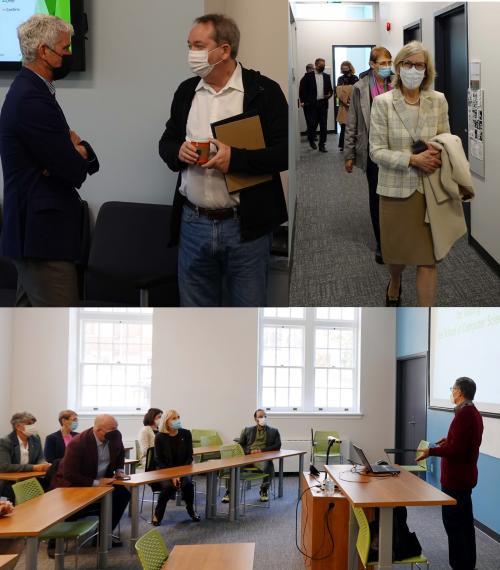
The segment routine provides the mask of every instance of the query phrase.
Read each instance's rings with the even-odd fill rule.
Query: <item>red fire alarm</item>
[[[388,32],[391,31],[391,24],[392,23],[388,22],[386,24],[386,29]]]

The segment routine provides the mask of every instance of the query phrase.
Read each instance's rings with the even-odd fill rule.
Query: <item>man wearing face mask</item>
[[[455,408],[455,413],[446,437],[439,440],[435,446],[421,451],[417,461],[430,457],[441,457],[441,483],[442,491],[456,499],[457,504],[453,506],[442,506],[443,523],[448,536],[450,566],[454,570],[473,570],[476,565],[476,548],[473,509],[471,494],[478,481],[478,472],[477,465],[483,430],[482,416],[473,403],[476,391],[476,383],[466,376],[457,379],[451,388],[450,399]]]
[[[378,175],[378,165],[371,160],[369,153],[369,135],[371,110],[374,98],[392,89],[391,81],[392,73],[392,55],[385,47],[378,46],[371,49],[369,62],[370,68],[368,72],[361,74],[360,79],[353,87],[346,127],[345,146],[345,168],[348,173],[352,173],[354,164],[365,172],[368,183],[370,215],[376,243],[375,260],[379,265],[383,263],[380,241],[379,198],[377,193]]]
[[[78,422],[78,415],[72,410],[64,410],[59,413],[58,420],[60,425],[60,429],[46,437],[44,449],[45,458],[51,463],[53,463],[63,457],[67,446],[77,434]]]
[[[302,91],[300,95],[300,101],[304,108],[308,107],[311,119],[309,124],[308,133],[308,138],[310,146],[314,150],[318,148],[314,141],[318,124],[320,128],[319,149],[320,152],[326,152],[328,107],[328,101],[333,95],[333,90],[330,75],[324,72],[325,66],[325,60],[319,57],[315,62],[315,72],[304,76]]]
[[[169,119],[159,145],[160,156],[174,172],[179,172],[173,208],[172,243],[179,243],[178,274],[181,306],[219,306],[225,302],[222,291],[227,290],[227,304],[234,306],[265,306],[272,232],[287,219],[286,205],[279,173],[288,169],[288,105],[278,84],[255,71],[246,69],[236,60],[240,38],[239,29],[233,20],[222,15],[210,14],[197,19],[188,36],[188,63],[196,77],[183,82],[175,93]],[[212,139],[212,153],[207,162],[202,164],[193,142],[206,142],[212,138],[211,124],[243,113],[260,117],[266,148],[259,150],[248,150],[231,147]],[[272,180],[229,195],[224,177],[226,173],[248,175],[272,175]]]
[[[268,426],[266,412],[262,409],[257,409],[254,413],[254,426],[244,428],[241,433],[239,442],[246,454],[255,454],[267,451],[278,451],[281,447],[281,439],[278,429]],[[274,475],[274,467],[272,461],[264,461],[262,462],[257,462],[253,465],[259,470],[269,476],[263,480],[260,491],[260,501],[265,502],[269,501],[268,490]],[[226,498],[228,496],[226,491]]]
[[[41,442],[36,424],[36,419],[30,412],[21,412],[13,415],[10,422],[12,427],[12,432],[8,435],[0,439],[0,472],[27,472],[34,471],[46,473],[50,467],[50,463],[47,463],[44,458]],[[0,481],[0,495],[4,495],[11,500],[15,500],[11,487],[11,483],[4,482]]]
[[[81,187],[87,176],[99,171],[99,163],[90,145],[71,130],[56,99],[55,81],[66,76],[71,67],[71,38],[74,27],[56,16],[34,15],[17,29],[23,60],[23,67],[14,80],[7,94],[0,116],[0,150],[4,180],[3,225],[0,247],[0,254],[13,260],[18,274],[16,306],[77,306],[79,302],[75,261],[79,260],[81,252],[82,218],[82,203],[77,189]]]
[[[121,434],[116,420],[113,416],[106,414],[96,416],[93,427],[82,432],[73,439],[68,445],[64,456],[59,465],[52,487],[70,487],[105,486],[111,485],[115,478],[124,477],[124,467],[125,453]],[[130,499],[130,493],[125,487],[117,485],[113,487],[112,500],[112,529],[117,526]],[[100,505],[95,503],[78,512],[70,521],[92,515],[100,515]],[[113,546],[122,546],[120,541],[113,539]]]
[[[306,128],[309,132],[309,124],[312,118],[311,113],[311,105],[304,105],[304,86],[307,81],[307,77],[309,73],[314,73],[315,69],[314,64],[310,63],[306,65],[306,72],[300,81],[299,86],[299,97],[300,105],[303,110],[306,123]],[[317,141],[317,136],[315,134],[314,141]]]

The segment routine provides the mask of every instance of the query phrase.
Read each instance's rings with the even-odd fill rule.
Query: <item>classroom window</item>
[[[77,368],[76,407],[79,412],[142,412],[148,409],[150,404],[153,324],[153,309],[125,308],[109,308],[93,309],[85,308],[78,311],[78,344],[77,349],[78,359]]]
[[[308,0],[296,0],[294,8],[294,14],[295,20],[338,21],[375,21],[375,7],[373,3],[361,3],[335,2]]]
[[[261,309],[259,315],[259,366],[258,393],[259,405],[269,411],[350,413],[359,411],[358,398],[359,389],[358,368],[360,309],[345,307],[339,308],[328,307],[324,308],[273,308]]]

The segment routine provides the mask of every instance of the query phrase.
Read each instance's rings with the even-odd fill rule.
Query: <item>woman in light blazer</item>
[[[423,188],[423,176],[431,174],[441,166],[440,152],[426,142],[436,135],[450,131],[448,115],[448,104],[443,94],[431,89],[435,75],[435,70],[430,54],[420,42],[413,41],[404,46],[394,59],[395,75],[393,80],[394,90],[379,96],[373,102],[369,137],[371,158],[379,167],[377,192],[380,197],[380,218],[382,255],[385,263],[389,266],[390,278],[386,293],[386,306],[399,306],[401,298],[401,278],[406,265],[417,265],[416,285],[418,305],[431,307],[435,304],[437,281],[437,270],[430,227],[426,220],[426,204]]]

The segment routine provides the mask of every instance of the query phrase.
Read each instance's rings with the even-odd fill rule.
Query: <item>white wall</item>
[[[81,194],[95,213],[103,202],[111,200],[162,203],[171,203],[177,177],[170,172],[158,155],[158,143],[169,115],[173,94],[179,83],[191,75],[187,65],[187,35],[194,19],[205,11],[203,0],[185,0],[178,2],[159,0],[147,0],[147,8],[139,8],[136,0],[86,0],[89,19],[88,68],[85,73],[76,73],[58,84],[57,96],[71,127],[94,146],[101,163],[101,172],[88,179]],[[13,76],[2,73],[0,77],[0,101],[3,101]],[[3,181],[0,181],[0,197],[3,193]]]
[[[11,358],[12,336],[12,321],[13,309],[0,309],[0,417],[4,423],[8,426],[8,421],[11,411]],[[0,430],[0,434],[7,430],[7,427],[2,426]]]
[[[226,442],[239,435],[242,426],[252,424],[252,415],[257,403],[257,309],[180,310],[156,308],[154,317],[152,404],[163,409],[178,408],[187,427],[218,428]],[[270,422],[281,430],[282,439],[307,439],[311,429],[337,429],[343,438],[361,444],[372,459],[382,457],[383,448],[394,444],[395,404],[395,312],[384,309],[369,308],[362,311],[361,402],[362,418],[333,418],[272,416]],[[9,413],[26,409],[37,415],[42,436],[57,429],[57,413],[68,406],[68,362],[69,310],[34,309],[14,312],[12,363],[12,404]],[[125,440],[133,441],[141,425],[141,416],[118,418]],[[81,429],[90,426],[91,418],[81,420]],[[2,432],[9,428],[4,419]]]

